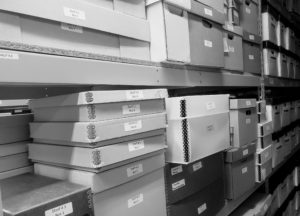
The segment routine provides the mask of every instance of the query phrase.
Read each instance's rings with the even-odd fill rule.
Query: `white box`
[[[288,78],[289,74],[288,69],[288,63],[287,58],[288,58],[284,53],[280,52],[278,54],[277,62],[278,72],[278,76],[281,77]]]
[[[275,43],[279,46],[283,47],[284,45],[284,40],[285,26],[281,21],[277,21],[276,28],[276,33],[277,43]]]
[[[277,39],[276,30],[277,21],[273,15],[268,12],[263,12],[262,15],[262,39],[265,41],[269,41],[275,44],[277,43]]]
[[[264,71],[265,75],[274,76],[278,76],[278,70],[277,63],[278,53],[277,51],[272,49],[268,49],[264,48],[263,51],[264,67]]]
[[[269,145],[269,146],[263,149],[258,150],[256,153],[256,163],[259,164],[265,164],[267,161],[272,160],[272,153],[273,149],[272,151],[273,146],[271,145]]]
[[[288,78],[294,79],[295,75],[296,77],[295,64],[295,60],[291,57],[288,56],[287,58],[288,72]]]

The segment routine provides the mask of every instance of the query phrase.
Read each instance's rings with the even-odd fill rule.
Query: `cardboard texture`
[[[241,25],[245,31],[258,35],[258,16],[259,10],[257,2],[250,0],[243,0],[240,9],[240,21]]]
[[[257,149],[260,150],[264,149],[273,144],[272,135],[271,133],[270,135],[269,135],[262,137],[258,137],[258,142]]]
[[[54,178],[56,179],[67,180],[74,183],[84,185],[91,188],[91,189],[94,194],[102,192],[108,190],[139,178],[163,167],[165,163],[164,162],[165,160],[163,152],[157,154],[147,158],[137,161],[112,169],[99,173],[95,173],[84,171],[60,167],[37,163],[35,163],[34,168],[35,174]]]
[[[277,21],[276,28],[276,39],[277,39],[276,43],[278,46],[282,46],[283,48],[284,44],[284,36],[285,28],[286,28],[283,22],[279,21]]]
[[[28,154],[26,153],[18,153],[20,154],[11,155],[3,157],[0,157],[0,172],[4,172],[28,166],[31,164],[28,159]]]
[[[245,145],[241,147],[238,148],[234,147],[228,150],[226,150],[225,155],[225,162],[230,163],[236,162],[240,160],[244,159],[255,153],[256,149],[256,143],[252,143],[254,144]]]
[[[267,105],[267,117],[268,121],[272,121],[273,125],[273,131],[276,132],[280,130],[281,128],[281,113],[280,106],[278,105]]]
[[[93,122],[45,122],[39,123],[35,122],[30,124],[31,137],[35,139],[43,140],[49,143],[72,142],[85,143],[94,143],[137,134],[166,128],[166,113],[159,113],[157,114],[152,114],[127,118],[110,120]]]
[[[167,216],[166,206],[164,186],[164,169],[160,169],[149,174],[130,182],[126,184],[121,185],[110,190],[99,193],[93,195],[94,203],[94,207],[95,215],[100,215],[113,216],[121,214],[135,216],[154,216],[152,215]]]
[[[278,75],[279,77],[283,77],[287,78],[289,74],[288,70],[288,66],[287,57],[284,53],[279,52],[278,54],[277,63],[278,71]]]
[[[2,192],[3,208],[4,214],[8,216],[35,215],[48,215],[61,214],[78,216],[87,215],[93,215],[91,192],[87,187],[49,178],[28,174],[17,176],[0,181]]]
[[[272,159],[271,159],[267,161],[263,164],[257,164],[256,167],[256,182],[260,183],[261,182],[265,180],[272,172]]]
[[[48,163],[61,164],[62,166],[66,166],[77,167],[83,169],[88,169],[97,172],[104,169],[108,169],[110,167],[114,167],[123,162],[133,161],[132,160],[136,161],[138,157],[145,157],[150,154],[160,151],[166,148],[165,140],[165,136],[158,136],[152,137],[142,140],[136,140],[132,142],[118,144],[101,147],[92,149],[93,148],[70,147],[66,146],[62,146],[39,144],[29,144],[29,158],[33,160]]]
[[[183,165],[168,163],[165,168],[166,184],[166,188],[167,204],[173,204],[190,196],[202,190],[210,184],[219,179],[223,178],[224,172],[223,157],[223,153],[222,152],[212,155],[188,165]]]
[[[258,137],[262,137],[267,136],[273,133],[273,125],[272,121],[266,121],[268,122],[260,123],[259,123],[257,127],[258,127],[257,132],[258,130]]]
[[[184,215],[195,216],[201,215],[206,216],[215,215],[223,207],[225,203],[224,196],[224,183],[222,179],[220,179],[206,187],[201,191],[191,196],[186,199],[176,203],[167,207],[169,216],[180,216]]]
[[[225,192],[227,200],[228,199],[236,199],[252,188],[255,184],[255,168],[254,155],[251,155],[245,159],[243,159],[239,161],[231,163],[225,163],[226,183]]]
[[[243,43],[243,54],[244,70],[245,72],[259,74],[261,73],[261,54],[260,47],[257,45],[253,43],[249,43],[245,41]]]
[[[276,30],[277,21],[273,15],[271,13],[267,12],[263,12],[262,15],[262,37],[264,41],[269,41],[275,44],[277,43],[277,39]]]
[[[263,50],[264,66],[264,71],[265,75],[274,76],[278,76],[278,69],[277,64],[278,52],[276,50],[264,48]]]
[[[257,119],[256,100],[250,99],[233,99],[231,100],[230,101],[230,118],[231,136],[231,145],[235,147],[241,147],[241,146],[249,144],[257,140]]]

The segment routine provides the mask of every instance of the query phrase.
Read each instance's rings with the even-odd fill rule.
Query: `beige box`
[[[98,172],[135,161],[139,158],[144,158],[163,150],[166,148],[165,140],[165,136],[157,136],[155,137],[151,137],[141,140],[135,140],[131,142],[120,143],[96,148],[88,148],[76,147],[62,146],[50,145],[34,143],[29,145],[29,158],[35,161],[43,163],[51,164],[55,164],[66,167],[71,167],[94,172]]]
[[[232,141],[231,145],[235,147],[241,147],[241,146],[249,144],[257,140],[257,119],[256,100],[254,99],[231,99],[230,102],[230,124],[232,136]]]
[[[98,121],[115,119],[150,114],[165,112],[165,97],[169,97],[166,89],[155,89],[153,90],[141,90],[107,91],[92,91],[66,95],[44,98],[29,101],[29,107],[34,111],[34,121],[58,121],[62,122],[71,121]]]
[[[29,160],[28,159],[28,154],[26,153],[20,153],[18,154],[10,155],[8,156],[0,157],[0,173],[13,170],[16,169],[29,166],[30,164]]]
[[[56,179],[67,180],[74,183],[83,185],[87,186],[91,188],[93,193],[99,193],[108,190],[126,183],[135,180],[151,173],[163,167],[165,163],[164,153],[160,151],[160,153],[144,159],[137,161],[121,166],[99,173],[95,173],[79,170],[60,167],[44,164],[36,163],[34,166],[34,170],[35,174],[54,178]]]
[[[160,114],[155,114],[112,120],[93,122],[45,122],[39,123],[35,122],[30,124],[31,137],[40,142],[47,143],[55,144],[74,145],[82,145],[86,144],[91,145],[91,143],[99,143],[94,145],[101,145],[99,142],[104,142],[102,145],[106,145],[105,141],[106,142],[114,143],[112,141],[115,139],[126,137],[139,134],[153,131],[166,128],[166,116],[165,112]]]

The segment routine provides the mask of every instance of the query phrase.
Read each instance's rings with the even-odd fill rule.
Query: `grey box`
[[[243,44],[243,57],[244,67],[244,71],[250,73],[261,74],[261,53],[260,46],[254,43],[252,43],[244,41]]]
[[[240,9],[240,21],[241,25],[245,31],[258,35],[258,17],[259,11],[258,4],[252,0],[243,0]]]
[[[225,69],[239,71],[243,71],[244,67],[243,60],[243,48],[242,37],[238,35],[232,34],[234,33],[224,32],[224,47],[225,65]]]

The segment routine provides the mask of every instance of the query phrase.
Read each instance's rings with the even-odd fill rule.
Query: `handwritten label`
[[[172,184],[172,190],[174,191],[179,189],[185,186],[185,179],[183,179],[181,180],[176,182]]]
[[[66,7],[64,7],[64,14],[66,17],[70,17],[76,19],[84,20],[86,19],[85,12],[80,10]]]
[[[253,35],[249,35],[249,39],[252,40],[256,39],[255,38],[255,36]]]
[[[207,47],[212,48],[213,46],[213,45],[212,41],[206,40],[204,40],[204,45]]]
[[[248,169],[249,168],[245,167],[242,169],[242,174],[243,174],[247,173]]]
[[[142,99],[144,98],[144,94],[142,90],[128,90],[130,91],[126,91],[126,96],[127,100],[137,100]]]
[[[247,7],[246,7],[245,11],[247,12],[245,13],[251,14],[251,9]]]
[[[131,131],[138,130],[142,128],[142,121],[140,120],[136,121],[135,121],[124,123],[124,129],[126,132]]]
[[[130,177],[137,175],[143,172],[143,166],[142,164],[138,164],[138,165],[133,166],[129,168],[127,168],[127,176]]]
[[[231,46],[230,45],[228,49],[229,51],[230,52],[234,53],[235,52],[235,48]]]
[[[249,60],[254,60],[254,55],[249,55]]]
[[[206,108],[207,110],[211,110],[216,109],[216,106],[214,102],[207,102],[206,104]]]
[[[182,172],[183,172],[183,169],[181,164],[180,166],[178,166],[171,168],[171,175],[173,176]]]
[[[198,209],[198,215],[202,214],[207,208],[207,204],[205,203],[201,205]]]
[[[246,124],[251,124],[251,119],[249,118],[246,119]]]
[[[128,148],[130,153],[131,152],[141,150],[145,148],[144,140],[139,140],[137,141],[136,141],[128,143]]]
[[[143,194],[140,194],[128,200],[128,208],[131,208],[143,202],[144,198]]]
[[[249,152],[247,148],[246,150],[243,151],[243,156],[249,155],[248,154]]]
[[[134,104],[130,105],[123,105],[122,107],[123,115],[136,114],[141,112],[140,105],[141,104]]]
[[[80,26],[70,24],[66,23],[61,23],[61,29],[63,30],[72,32],[77,33],[83,33],[83,28]]]
[[[8,53],[0,52],[0,59],[15,60],[19,60],[19,55],[17,54],[12,53]]]
[[[64,204],[60,206],[53,208],[49,210],[45,211],[45,216],[65,216],[73,213],[73,209],[72,202],[70,202],[65,204]]]
[[[204,8],[204,11],[206,15],[213,16],[213,14],[212,10],[208,9],[209,8]]]
[[[193,171],[195,172],[199,170],[203,167],[202,164],[201,160],[200,162],[198,162],[194,164],[193,165]]]

